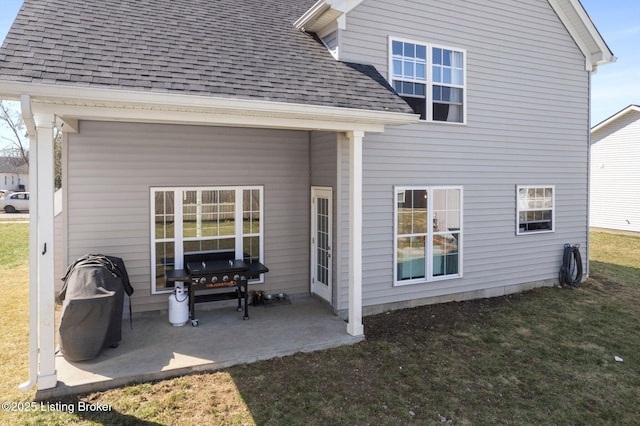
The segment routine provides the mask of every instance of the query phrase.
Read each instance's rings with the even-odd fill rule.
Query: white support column
[[[29,373],[28,380],[20,385],[19,388],[22,392],[26,392],[32,388],[37,383],[38,369],[38,282],[37,272],[38,270],[37,237],[37,213],[38,208],[37,189],[37,179],[38,175],[37,162],[37,133],[31,107],[31,98],[27,95],[22,95],[21,100],[22,115],[28,133],[30,145],[29,150],[30,159],[29,168],[30,213],[29,242],[29,364]]]
[[[347,332],[354,336],[364,335],[364,328],[362,322],[362,147],[364,132],[360,131],[351,131],[346,134],[349,141],[349,173],[350,177],[349,194],[349,205],[350,209],[349,218],[349,305]]]
[[[36,192],[37,204],[36,218],[37,222],[37,242],[35,247],[31,247],[38,259],[37,266],[38,306],[38,341],[39,353],[38,390],[53,388],[57,383],[57,376],[55,366],[55,305],[54,236],[54,138],[55,116],[51,114],[42,114],[35,117],[37,132],[36,166],[38,171]]]

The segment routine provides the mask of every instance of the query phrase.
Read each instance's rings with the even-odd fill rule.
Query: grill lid
[[[242,259],[237,259],[233,260],[210,260],[187,262],[187,270],[192,275],[200,275],[243,272],[246,271],[250,268]]]

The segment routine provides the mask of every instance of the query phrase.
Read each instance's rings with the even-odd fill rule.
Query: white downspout
[[[38,180],[37,153],[37,134],[35,122],[31,107],[31,99],[29,95],[21,95],[21,102],[22,117],[26,126],[30,142],[30,161],[29,168],[30,206],[29,263],[30,278],[29,280],[29,379],[18,387],[22,392],[26,392],[32,388],[37,382],[38,360],[38,266],[37,242],[38,240],[38,203],[37,184]]]

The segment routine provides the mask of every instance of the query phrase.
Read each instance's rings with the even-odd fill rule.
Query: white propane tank
[[[181,286],[177,286],[174,291],[169,297],[169,322],[174,326],[182,326],[187,323],[189,314],[188,297],[187,291]]]

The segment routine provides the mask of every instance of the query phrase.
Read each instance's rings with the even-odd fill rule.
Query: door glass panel
[[[316,205],[316,217],[317,229],[316,233],[317,259],[317,266],[316,277],[319,282],[327,286],[329,282],[329,264],[330,260],[329,233],[329,200],[325,198],[318,198]]]

